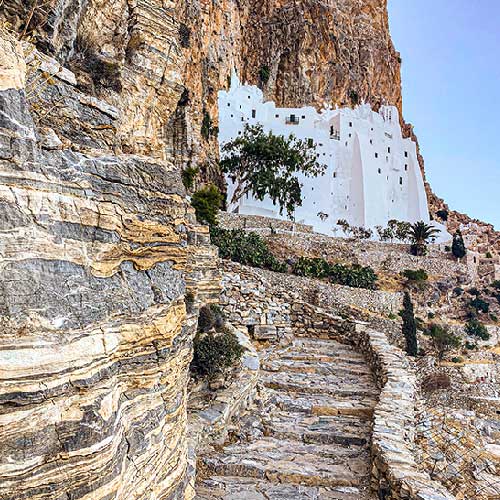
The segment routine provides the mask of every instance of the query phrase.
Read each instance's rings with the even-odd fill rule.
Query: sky
[[[492,224],[500,231],[500,0],[389,0],[389,19],[393,41],[402,58],[403,112],[406,121],[413,124],[425,161],[426,175],[435,193],[446,201],[451,208]]]

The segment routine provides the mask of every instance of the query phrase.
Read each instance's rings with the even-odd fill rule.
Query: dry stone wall
[[[431,246],[428,256],[416,257],[410,254],[409,245],[392,243],[384,243],[372,241],[330,237],[317,233],[313,233],[311,227],[280,220],[264,217],[230,214],[225,212],[220,215],[220,224],[227,228],[237,228],[256,232],[266,237],[270,244],[272,249],[278,256],[287,257],[292,255],[314,257],[322,257],[328,260],[359,264],[363,266],[369,266],[378,272],[387,272],[397,274],[407,269],[423,269],[430,275],[454,280],[463,281],[469,276],[470,270],[466,264],[457,262],[438,248]]]
[[[218,295],[218,274],[214,249],[209,246],[207,228],[197,225],[179,176],[172,164],[136,155],[116,155],[102,151],[81,153],[53,142],[49,147],[32,118],[25,88],[25,55],[20,44],[2,32],[0,47],[0,466],[0,500],[111,499],[184,499],[187,479],[186,392],[198,303],[214,300]],[[99,103],[73,88],[74,94],[79,96],[81,112],[93,117],[96,109],[105,109],[105,103]],[[68,85],[68,73],[63,71],[64,82],[56,77],[52,85],[64,94]],[[184,298],[188,290],[195,300],[187,313]]]

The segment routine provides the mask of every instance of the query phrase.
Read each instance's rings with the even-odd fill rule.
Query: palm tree
[[[428,241],[434,236],[440,232],[440,230],[422,221],[420,221],[411,225],[410,233],[410,237],[412,242],[411,249],[412,254],[418,256],[422,256],[426,254]]]

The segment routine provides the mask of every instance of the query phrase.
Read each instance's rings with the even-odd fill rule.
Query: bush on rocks
[[[467,323],[465,329],[468,335],[480,338],[482,340],[489,340],[490,336],[487,329],[484,324],[475,318],[471,318]]]
[[[239,343],[235,334],[223,328],[222,333],[198,333],[194,340],[194,352],[191,370],[199,376],[211,378],[222,373],[239,361],[245,349]]]
[[[416,270],[412,270],[408,269],[401,272],[401,275],[407,279],[408,281],[417,283],[421,283],[428,280],[428,275],[426,271],[422,269]]]
[[[237,229],[229,230],[216,227],[211,227],[210,232],[211,242],[219,248],[219,253],[220,257],[254,267],[272,270],[278,272],[286,272],[287,267],[285,263],[277,259],[270,251],[266,243],[258,234]]]

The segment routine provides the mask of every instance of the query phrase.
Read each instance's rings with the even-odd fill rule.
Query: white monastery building
[[[255,86],[242,85],[233,71],[230,90],[219,92],[219,144],[224,144],[243,132],[245,125],[261,124],[266,132],[271,131],[276,135],[293,136],[316,144],[318,162],[327,166],[324,174],[314,178],[298,175],[302,186],[303,205],[295,210],[295,221],[313,226],[315,231],[330,235],[341,235],[341,230],[337,223],[338,219],[344,219],[352,226],[361,226],[367,228],[386,227],[389,220],[394,219],[411,222],[422,221],[429,223],[427,199],[422,176],[417,159],[416,144],[410,139],[402,137],[397,107],[391,106],[382,106],[377,114],[367,103],[354,108],[326,109],[318,113],[314,107],[292,108],[277,108],[272,101],[264,102],[262,91]],[[281,217],[278,208],[269,198],[261,202],[248,195],[227,208],[231,212],[286,219],[286,210]],[[228,200],[230,201],[235,188],[228,178]]]

